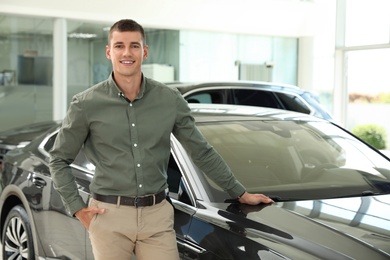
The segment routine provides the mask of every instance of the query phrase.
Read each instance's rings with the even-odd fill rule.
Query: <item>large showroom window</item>
[[[390,17],[388,11],[390,8],[390,2],[386,0],[360,1],[347,0],[345,21],[346,27],[345,39],[346,81],[346,86],[348,93],[348,99],[346,127],[351,130],[358,126],[365,125],[375,125],[385,130],[387,137],[387,150],[390,146],[390,125],[386,115],[390,114],[390,76],[388,72],[390,65]]]

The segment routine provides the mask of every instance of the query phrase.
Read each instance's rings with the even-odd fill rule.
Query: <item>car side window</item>
[[[53,135],[52,135],[45,144],[44,146],[44,150],[47,152],[51,152],[50,151],[52,148],[54,144],[57,134],[57,133]]]
[[[187,102],[190,103],[206,103],[211,104],[212,102],[211,95],[210,95],[206,93],[204,94],[199,94],[191,95],[187,97],[186,98]]]
[[[173,193],[173,194],[177,194],[179,189],[179,186],[181,178],[181,173],[177,165],[175,160],[171,154],[170,157],[167,171],[168,179],[168,185],[170,194]]]
[[[225,104],[227,99],[225,92],[227,92],[224,90],[212,90],[208,91],[203,91],[192,94],[185,96],[185,100],[186,99],[188,103],[197,103],[216,104]]]
[[[257,90],[247,89],[236,89],[235,88],[234,93],[235,104],[240,105],[258,106],[263,107],[277,108],[281,108],[278,101],[273,93],[274,92]]]
[[[169,161],[167,172],[168,177],[167,181],[169,190],[169,196],[180,201],[190,205],[192,204],[188,194],[188,192],[183,181],[181,172],[175,160],[171,154]]]
[[[308,114],[310,114],[311,111],[309,107],[297,96],[289,94],[283,93],[276,93],[279,99],[282,103],[286,110],[294,111],[303,113]]]

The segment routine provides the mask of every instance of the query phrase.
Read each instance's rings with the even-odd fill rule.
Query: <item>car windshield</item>
[[[280,201],[294,200],[317,199],[390,193],[390,161],[346,132],[331,123],[322,121],[310,122],[297,121],[250,120],[246,121],[230,121],[214,123],[199,123],[198,126],[207,139],[222,156],[231,168],[238,180],[246,187],[249,192],[260,192]],[[211,200],[217,202],[223,201],[227,194],[221,191],[216,184],[203,174],[201,178]]]

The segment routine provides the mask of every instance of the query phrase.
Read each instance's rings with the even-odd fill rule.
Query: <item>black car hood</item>
[[[294,259],[311,259],[315,258],[324,259],[390,259],[390,195],[307,201],[279,202],[269,205],[252,206],[239,204],[231,204],[226,208],[226,204],[212,204],[219,208],[217,214],[221,225],[229,224],[230,230],[242,230],[246,237],[263,245],[283,256]]]
[[[45,132],[52,127],[60,123],[58,122],[60,121],[45,121],[47,122],[43,122],[32,124],[28,126],[24,126],[0,132],[0,144],[17,146],[21,144],[25,145],[41,134]]]

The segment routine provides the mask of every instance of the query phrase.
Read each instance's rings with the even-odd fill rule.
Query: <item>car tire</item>
[[[2,237],[3,245],[2,252],[3,260],[10,259],[34,259],[34,251],[33,240],[30,222],[26,210],[22,206],[18,205],[13,207],[7,216],[4,226]]]

